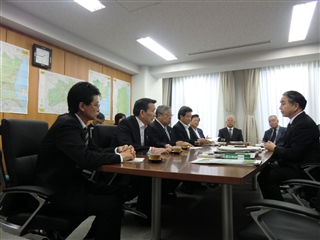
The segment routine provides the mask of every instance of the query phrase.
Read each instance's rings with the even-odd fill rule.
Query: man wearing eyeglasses
[[[184,141],[176,141],[176,138],[173,129],[168,125],[172,122],[171,121],[173,115],[171,109],[171,107],[166,105],[159,105],[156,111],[156,117],[154,121],[150,124],[151,130],[152,128],[153,145],[157,147],[169,147],[177,145],[177,146],[181,146],[183,142]]]

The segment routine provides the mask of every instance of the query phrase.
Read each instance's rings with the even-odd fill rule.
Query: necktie
[[[274,142],[276,137],[276,133],[277,129],[273,129],[273,131],[272,135],[270,139],[271,142]]]
[[[141,146],[144,146],[144,138],[145,126],[141,126],[140,129],[141,144]]]
[[[85,140],[85,144],[88,145],[89,140],[89,136],[88,129],[86,126],[83,130],[84,130]]]
[[[169,140],[170,141],[171,140],[170,135],[167,129],[167,127],[164,127],[164,129]]]
[[[230,127],[229,130],[230,140],[232,137],[232,129]]]

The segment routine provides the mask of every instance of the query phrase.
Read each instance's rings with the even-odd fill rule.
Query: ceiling
[[[290,1],[286,0],[278,1],[249,0],[243,1],[238,0],[228,1],[205,0],[201,1],[183,0],[129,0],[125,1],[119,0],[102,1],[106,8],[92,13],[70,0],[0,0],[33,16],[40,22],[46,22],[69,33],[75,38],[85,41],[89,49],[94,46],[139,66],[150,66],[150,67],[208,59],[253,52],[257,52],[313,43],[319,43],[319,2],[313,18],[306,40],[292,43],[288,43],[288,36],[291,18],[292,6],[303,1]],[[151,37],[174,54],[178,60],[168,62],[153,53],[138,43],[135,39],[147,36]],[[193,55],[189,56],[190,53],[207,52],[205,51],[218,50],[212,52]],[[264,42],[266,43],[250,46],[245,46]],[[233,48],[238,46],[244,47]]]

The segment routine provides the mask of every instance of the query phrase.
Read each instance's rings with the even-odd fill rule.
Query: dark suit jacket
[[[190,140],[189,138],[186,131],[184,127],[179,120],[173,127],[174,132],[176,139],[176,141],[183,141],[188,142],[193,145],[195,144],[195,142],[198,138],[194,132],[191,128],[190,126],[189,129],[188,129],[190,133]]]
[[[39,151],[36,170],[36,180],[37,184],[51,189],[55,191],[57,195],[61,196],[68,195],[68,199],[73,202],[76,208],[85,210],[85,195],[86,193],[85,186],[87,180],[81,174],[83,169],[89,169],[97,167],[104,164],[109,164],[120,163],[121,159],[119,155],[114,153],[114,148],[104,149],[98,148],[91,143],[87,146],[84,141],[85,138],[83,128],[75,114],[64,114],[59,116],[46,135],[43,140]]]
[[[228,133],[228,128],[226,127],[221,129],[220,128],[218,136],[219,137],[218,141],[220,142],[222,137],[226,139],[225,141],[227,142],[234,141],[243,141],[243,139],[242,130],[235,128],[233,128],[233,133],[231,139],[230,138],[229,131]]]
[[[199,128],[197,128],[197,131],[200,137],[201,138],[205,138],[204,133],[203,135],[203,130]],[[191,130],[193,130],[194,132],[194,130],[191,126]]]
[[[170,139],[168,137],[164,129],[160,123],[156,120],[155,120],[149,125],[150,129],[150,133],[153,147],[154,146],[163,148],[165,144],[171,144],[169,145],[174,146],[176,145],[175,136],[173,129],[169,126],[167,126],[167,129],[169,133]]]
[[[141,141],[139,125],[135,117],[136,116],[129,116],[128,118],[124,119],[120,122],[114,135],[111,144],[112,148],[114,146],[131,145],[134,147],[137,154],[143,154],[147,153],[152,145],[150,144],[149,135],[150,128],[149,126],[145,129],[144,138],[144,146],[141,145]]]
[[[275,142],[277,146],[283,146],[284,144],[286,129],[285,127],[281,127],[280,125],[277,135],[276,140]],[[273,132],[273,130],[271,127],[269,130],[265,131],[263,139],[264,142],[266,142],[271,139],[271,136]]]
[[[288,125],[286,133],[284,147],[276,146],[272,158],[277,159],[280,166],[290,166],[294,167],[298,169],[301,164],[307,163],[320,162],[319,141],[319,134],[317,126],[313,120],[304,112],[303,112],[294,119],[291,125]]]

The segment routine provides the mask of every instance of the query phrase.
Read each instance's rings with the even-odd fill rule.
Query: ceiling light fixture
[[[92,12],[105,8],[105,6],[101,4],[98,0],[89,0],[91,1],[85,0],[73,0],[77,3],[83,7],[87,9]]]
[[[163,58],[168,61],[175,60],[177,59],[174,55],[167,50],[156,42],[151,38],[149,37],[145,37],[147,38],[143,38],[137,39],[138,42],[146,47]]]
[[[303,4],[296,5],[293,7],[292,16],[290,29],[289,38],[288,42],[300,41],[305,39],[310,25],[311,21],[317,2],[318,1],[312,1],[314,2],[310,2]]]

